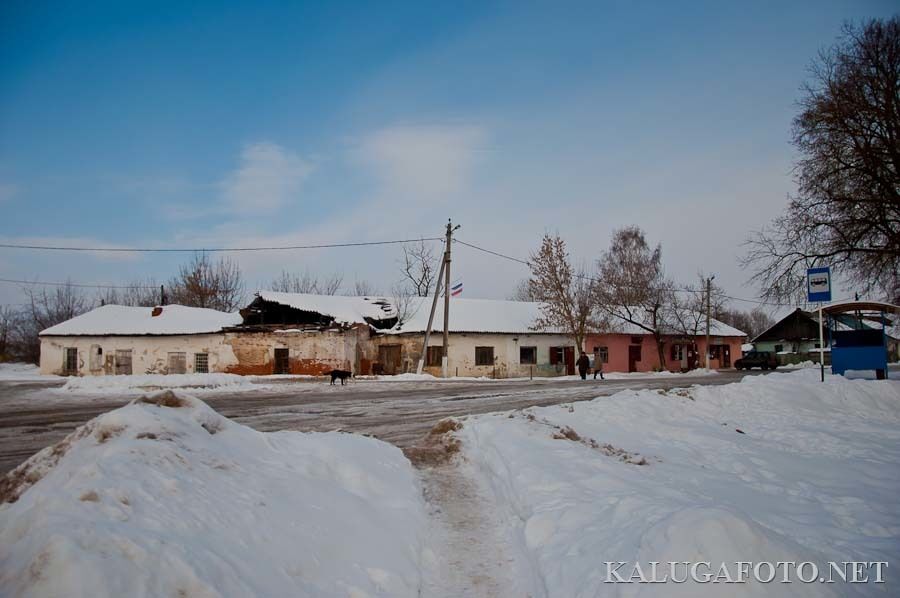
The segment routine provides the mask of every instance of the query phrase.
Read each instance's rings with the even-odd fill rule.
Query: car
[[[778,364],[777,360],[774,354],[770,352],[756,351],[750,351],[744,355],[739,359],[735,361],[735,368],[739,370],[744,369],[748,370],[754,367],[759,367],[764,370],[772,369],[773,370],[777,368]]]

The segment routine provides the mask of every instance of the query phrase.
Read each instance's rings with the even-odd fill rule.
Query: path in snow
[[[424,467],[419,470],[430,521],[428,533],[429,543],[434,552],[424,565],[424,579],[421,595],[430,597],[467,598],[489,598],[521,597],[530,595],[522,588],[522,580],[516,573],[518,568],[500,523],[490,514],[499,512],[487,494],[454,459],[446,463]]]

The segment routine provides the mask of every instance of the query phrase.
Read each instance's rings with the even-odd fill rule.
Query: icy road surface
[[[203,397],[206,402],[224,416],[262,431],[290,430],[309,431],[329,431],[338,429],[371,435],[404,448],[416,442],[441,418],[587,400],[627,389],[668,389],[696,384],[717,385],[738,381],[745,376],[761,374],[730,371],[715,375],[655,377],[632,376],[625,379],[598,381],[567,378],[505,381],[384,381],[356,380],[343,387],[318,380],[265,378],[258,389],[230,392],[226,387]],[[41,449],[60,440],[75,428],[100,414],[125,404],[134,398],[134,393],[112,389],[102,394],[59,390],[65,379],[46,380],[0,380],[0,473],[5,473]]]

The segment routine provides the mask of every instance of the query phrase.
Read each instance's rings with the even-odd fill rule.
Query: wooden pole
[[[441,277],[444,271],[445,263],[446,262],[442,261],[439,273],[437,280],[429,318],[424,338],[422,353],[417,368],[417,374],[422,374],[425,360],[427,355],[427,351],[431,330],[442,283]]]

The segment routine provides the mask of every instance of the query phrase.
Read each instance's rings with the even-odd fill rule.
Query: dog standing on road
[[[342,385],[344,385],[347,378],[352,378],[353,374],[349,371],[335,369],[330,372],[331,380],[330,384],[334,385],[336,379],[340,379]]]

